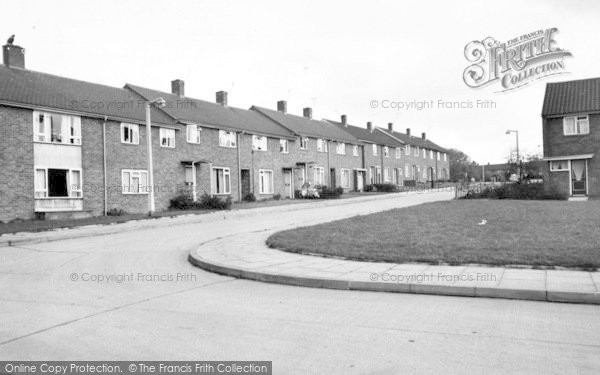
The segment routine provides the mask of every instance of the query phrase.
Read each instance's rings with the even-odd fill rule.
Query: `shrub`
[[[366,185],[365,187],[364,185],[363,191],[366,192],[370,192],[374,191],[374,186],[372,185]]]
[[[216,196],[211,196],[207,194],[202,195],[199,201],[194,202],[188,195],[183,194],[176,197],[170,200],[170,209],[202,209],[223,210],[227,210],[231,208],[232,202],[230,195],[224,200]]]
[[[344,193],[343,188],[339,187],[335,188],[329,188],[326,186],[321,186],[320,191],[319,189],[320,198],[323,199],[333,199],[338,198]]]
[[[294,198],[296,199],[300,199],[302,198],[301,191],[302,190],[294,190]]]
[[[278,194],[273,195],[273,199],[276,200],[280,200],[281,198],[281,194],[278,193]]]
[[[186,194],[181,194],[170,200],[170,208],[173,209],[189,209],[194,208],[194,206],[195,202]]]
[[[382,184],[375,184],[373,185],[376,191],[381,192],[396,192],[398,191],[398,187],[394,184],[389,183],[386,183]]]
[[[250,192],[243,197],[243,201],[249,202],[253,202],[257,200],[256,199],[255,195],[251,192]]]
[[[532,183],[528,184],[518,183],[506,184],[499,186],[489,186],[480,191],[469,190],[463,199],[505,199],[528,200],[565,200],[569,197],[565,193],[561,193],[555,186],[542,183]]]
[[[121,216],[125,213],[124,210],[116,208],[112,208],[106,212],[106,215],[109,216]]]

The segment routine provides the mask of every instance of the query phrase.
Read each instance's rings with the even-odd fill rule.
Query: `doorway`
[[[337,186],[336,181],[336,177],[335,168],[331,168],[330,171],[330,186],[333,190]]]
[[[287,198],[293,198],[292,179],[292,170],[285,170],[284,173],[284,191]]]
[[[250,170],[248,169],[242,169],[241,172],[241,195],[243,200],[247,195],[251,193],[251,185]]]
[[[586,160],[572,160],[571,163],[572,192],[572,195],[587,195],[587,171]]]

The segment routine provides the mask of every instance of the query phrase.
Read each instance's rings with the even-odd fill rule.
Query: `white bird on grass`
[[[486,219],[481,219],[483,220],[479,223],[477,224],[480,225],[486,225],[487,221]]]

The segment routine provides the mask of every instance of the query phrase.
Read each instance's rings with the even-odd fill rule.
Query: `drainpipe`
[[[107,198],[108,200],[107,177],[107,167],[106,144],[106,128],[107,116],[104,117],[103,126],[103,166],[104,188],[104,216],[106,216],[108,212],[108,203]]]
[[[242,137],[245,132],[240,132],[242,133],[237,133],[238,140],[237,143],[237,153],[238,185],[238,192],[239,202],[242,202],[243,197],[242,196],[241,168],[241,145]]]
[[[382,181],[381,179],[380,183],[385,183],[384,178],[384,145],[382,145],[381,148],[381,153],[380,151],[381,157],[381,175]],[[389,148],[388,151],[389,153]]]
[[[330,188],[334,188],[336,187],[330,185],[333,181],[333,179],[331,175],[330,160],[330,140],[327,140],[327,161],[329,180],[330,180],[329,182]]]

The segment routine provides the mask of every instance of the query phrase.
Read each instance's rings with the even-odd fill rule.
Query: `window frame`
[[[259,194],[263,195],[267,195],[274,194],[274,174],[273,170],[265,169],[259,169]],[[268,186],[269,190],[264,190],[265,187],[263,183],[263,179],[265,175],[266,174],[270,174],[270,186]]]
[[[350,179],[351,181],[351,176],[350,169],[345,168],[341,168],[340,170],[341,176],[340,174],[341,183],[341,187],[344,188],[350,188],[351,186]],[[347,183],[345,184],[344,178],[344,174],[347,174]]]
[[[316,166],[314,168],[314,182],[315,186],[320,185],[318,186],[323,186],[325,181],[324,171],[324,167]],[[319,175],[319,179],[318,177]]]
[[[391,167],[384,167],[383,170],[383,182],[389,182],[391,181],[390,168]]]
[[[211,194],[216,195],[230,195],[231,193],[231,169],[227,167],[218,167],[213,166],[211,169]],[[215,191],[216,185],[216,181],[212,179],[214,178],[213,174],[214,174],[216,170],[223,170],[223,179],[229,183],[224,186],[225,187],[224,192],[217,192]],[[216,174],[216,177],[218,177],[218,174]],[[226,176],[230,176],[227,179]]]
[[[34,166],[34,199],[76,199],[83,198],[83,173],[82,168],[60,168],[48,167]],[[65,197],[61,196],[49,196],[48,175],[48,169],[66,170],[67,188],[68,196]],[[44,188],[38,188],[38,171],[43,171],[44,177]],[[73,190],[73,175],[76,171],[79,175],[78,188]],[[44,196],[38,196],[38,193],[42,193]]]
[[[149,193],[148,188],[148,174],[147,170],[139,169],[122,169],[121,174],[122,194],[127,195],[145,195]],[[138,186],[138,191],[131,191],[132,182],[135,176],[136,174],[139,179],[140,183]],[[124,174],[129,172],[129,181],[127,185],[124,182]],[[141,184],[142,179],[141,178],[142,175],[145,175],[145,184]],[[128,188],[126,192],[126,187]]]
[[[48,111],[34,110],[32,118],[33,122],[33,141],[39,143],[44,143],[62,145],[81,146],[82,141],[81,128],[81,117],[79,116]],[[60,117],[60,141],[53,141],[52,124],[52,117]],[[40,125],[42,125],[44,131],[40,132]],[[42,120],[40,123],[40,116]]]
[[[288,154],[289,152],[289,140],[285,139],[280,139],[279,141],[280,149],[280,153],[284,154]]]
[[[139,145],[139,125],[137,124],[121,122],[121,142],[122,144],[135,145]],[[125,132],[124,131],[127,126],[129,135],[131,141],[129,142],[124,139]],[[138,130],[134,130],[132,129],[137,129]]]
[[[401,147],[396,147],[395,150],[395,157],[396,159],[400,159],[401,157],[402,151]]]
[[[378,156],[378,153],[377,144],[372,144],[372,156]]]
[[[387,146],[383,146],[383,153],[384,157],[389,158],[389,147]]]
[[[159,139],[160,147],[167,148],[175,148],[176,140],[176,133],[175,129],[159,127]],[[167,144],[163,146],[163,138],[167,140]],[[170,139],[172,139],[172,145],[168,144]],[[172,134],[172,138],[166,135],[168,134]]]
[[[358,157],[359,155],[359,146],[357,145],[353,145],[353,156]]]
[[[412,151],[411,149],[411,145],[409,144],[407,144],[405,148],[405,156],[410,156]]]
[[[339,155],[345,155],[346,153],[346,143],[344,142],[340,142],[338,141],[336,145],[336,153]]]
[[[268,137],[254,134],[252,136],[252,150],[257,151],[265,152],[268,151]],[[264,143],[264,150],[262,147]]]
[[[549,162],[549,168],[550,172],[556,172],[569,171],[570,169],[570,160],[553,160]],[[564,162],[566,163],[566,168],[556,168],[552,166],[556,163],[561,163]]]
[[[192,144],[200,144],[201,142],[201,133],[202,129],[199,125],[193,124],[188,124],[186,127],[186,142]],[[193,139],[196,138],[195,140]]]
[[[237,148],[237,136],[236,132],[232,131],[223,130],[219,130],[219,145],[220,147],[229,148]]]
[[[318,138],[317,141],[317,150],[318,152],[327,153],[328,151],[328,144],[327,140],[320,138]]]
[[[308,150],[309,137],[299,137],[299,149],[302,150]]]

